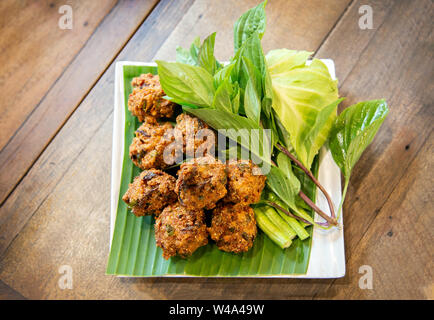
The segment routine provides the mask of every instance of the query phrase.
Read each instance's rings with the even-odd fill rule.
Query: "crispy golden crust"
[[[155,236],[157,246],[163,249],[163,256],[166,260],[173,256],[178,255],[184,258],[189,256],[200,247],[206,245],[208,242],[208,236],[204,219],[204,212],[201,210],[195,211],[191,211],[177,203],[175,203],[165,208],[156,220],[155,227]]]
[[[218,201],[225,196],[227,192],[226,188],[227,178],[224,164],[210,156],[193,159],[181,165],[179,172],[175,190],[178,195],[179,202],[184,206],[192,210],[199,209],[213,209]]]
[[[159,215],[162,209],[166,206],[176,201],[178,197],[174,191],[175,185],[175,178],[157,169],[144,170],[139,176],[137,176],[129,186],[129,188],[122,199],[131,209],[132,212],[137,216],[151,215],[152,214]]]
[[[183,142],[183,152],[187,154],[189,158],[194,156],[199,147],[200,156],[205,156],[208,154],[208,150],[213,150],[215,145],[215,135],[208,125],[197,117],[193,117],[187,114],[183,113],[176,118],[176,123],[175,129],[179,130],[182,134]]]
[[[161,87],[159,80],[159,76],[158,75],[154,75],[150,73],[146,73],[148,74],[142,74],[138,77],[132,78],[134,79],[130,82],[133,88],[137,87],[142,88],[146,86],[147,87],[156,88]]]
[[[242,203],[246,205],[259,202],[264,185],[265,187],[266,176],[261,174],[261,172],[259,168],[249,160],[229,160],[227,164],[228,184],[227,186],[228,192],[223,201],[227,202]]]
[[[253,209],[247,205],[239,204],[231,204],[219,203],[219,205],[214,209],[211,226],[207,229],[211,237],[216,243],[219,249],[223,251],[236,253],[247,252],[252,246],[257,233],[256,223]]]
[[[165,94],[159,82],[159,76],[148,73],[149,74],[143,74],[139,77],[133,79],[131,83],[133,87],[133,92],[129,95],[128,108],[133,115],[138,117],[139,121],[143,122],[146,116],[151,116],[156,118],[167,117],[172,117],[176,106],[177,105],[163,98]]]
[[[136,130],[135,135],[136,135],[131,144],[129,150],[130,157],[134,164],[143,170],[148,169],[155,168],[164,169],[172,164],[164,162],[164,149],[175,140],[170,132],[173,128],[171,124],[167,122],[160,124],[153,118],[147,117],[145,122]]]

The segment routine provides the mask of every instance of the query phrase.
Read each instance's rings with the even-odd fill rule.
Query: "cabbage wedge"
[[[290,142],[298,158],[307,168],[311,168],[312,163],[315,156],[326,141],[336,117],[336,108],[339,103],[337,81],[332,79],[325,64],[319,60],[314,58],[309,65],[307,60],[312,53],[285,49],[271,50],[266,57],[269,72],[271,76],[274,98],[272,106],[290,136]]]

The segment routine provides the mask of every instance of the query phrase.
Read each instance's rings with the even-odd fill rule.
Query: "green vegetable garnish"
[[[332,79],[326,66],[319,59],[314,59],[310,65],[306,63],[310,53],[305,51],[300,52],[283,49],[271,51],[267,55],[267,62],[269,66],[274,96],[273,107],[290,136],[290,140],[298,159],[309,169],[315,156],[326,141],[336,116],[336,108],[339,103],[337,81]]]
[[[383,123],[389,111],[385,100],[373,100],[371,101],[361,102],[345,109],[336,120],[330,136],[329,145],[332,155],[335,161],[340,168],[344,176],[345,180],[344,190],[341,202],[338,210],[338,214],[340,213],[346,194],[349,182],[351,171],[363,152],[373,140],[382,123]]]
[[[212,33],[202,42],[196,37],[189,50],[177,47],[177,62],[157,61],[160,81],[168,99],[182,105],[184,111],[196,116],[235,143],[222,153],[234,153],[244,158],[243,149],[255,160],[261,160],[269,169],[267,175],[267,191],[263,192],[263,203],[255,209],[258,226],[275,242],[282,248],[288,247],[295,236],[305,240],[309,234],[304,228],[309,225],[328,227],[337,225],[336,212],[330,196],[310,170],[319,151],[327,142],[334,159],[344,174],[345,184],[340,210],[346,194],[351,171],[364,149],[369,145],[389,111],[384,100],[377,100],[360,103],[348,108],[338,116],[337,109],[343,98],[339,97],[337,81],[332,78],[325,64],[318,59],[308,60],[312,53],[285,49],[272,50],[265,57],[261,43],[266,28],[265,1],[241,15],[234,25],[234,55],[226,65],[220,64],[214,55],[216,33]],[[331,216],[327,215],[306,196],[301,186],[306,187],[305,179],[311,179],[325,196],[329,205]],[[315,223],[310,215],[305,212],[306,207],[312,209],[322,216],[327,222]]]
[[[266,19],[265,10],[265,6],[268,1],[264,1],[257,6],[251,9],[246,12],[235,22],[234,27],[234,47],[236,51],[243,43],[250,38],[251,35],[255,32],[257,32],[261,39],[265,31]]]
[[[167,224],[166,225],[166,231],[169,236],[172,236],[174,233],[174,229],[171,225]]]

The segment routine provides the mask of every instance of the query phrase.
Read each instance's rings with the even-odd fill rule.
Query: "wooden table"
[[[0,298],[59,299],[206,299],[231,298],[242,299],[333,298],[337,299],[382,298],[434,298],[433,265],[433,184],[434,146],[433,131],[434,115],[433,2],[429,0],[404,1],[380,0],[334,0],[330,1],[270,0],[267,6],[267,30],[263,40],[264,51],[282,47],[314,51],[317,58],[334,58],[342,96],[347,96],[344,107],[358,101],[384,97],[388,100],[391,112],[373,143],[365,152],[354,170],[344,211],[347,272],[345,278],[326,280],[267,279],[131,279],[106,276],[105,270],[109,246],[110,187],[113,110],[114,62],[121,60],[151,61],[157,58],[174,59],[176,44],[187,46],[196,35],[203,37],[217,30],[216,56],[222,60],[229,59],[232,51],[232,25],[240,14],[258,2],[253,0],[113,1],[25,1],[5,0],[0,3],[0,55],[2,63],[0,70],[0,256]],[[73,30],[58,28],[59,7],[66,3],[73,8]],[[58,284],[60,276],[59,268],[64,265],[72,266],[73,274],[73,290],[61,289]],[[362,5],[370,5],[373,15],[373,29],[360,29],[359,20],[364,13]],[[359,283],[365,265],[372,267],[373,289],[361,289]]]

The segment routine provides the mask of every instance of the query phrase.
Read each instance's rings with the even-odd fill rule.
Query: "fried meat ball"
[[[166,207],[158,217],[155,224],[155,231],[156,245],[163,249],[163,256],[166,260],[173,256],[178,255],[184,258],[189,256],[200,247],[206,245],[208,242],[208,236],[205,223],[205,216],[203,210],[191,211],[177,203],[175,203]]]
[[[256,223],[253,210],[249,205],[237,204],[219,203],[213,212],[211,226],[207,229],[211,237],[216,243],[219,249],[223,251],[236,253],[247,252],[252,246],[257,233]]]
[[[146,86],[149,87],[156,88],[160,87],[159,77],[158,75],[154,75],[150,73],[146,73],[148,74],[142,74],[138,77],[133,78],[131,82],[132,87],[135,88],[137,87],[142,88]]]
[[[198,118],[182,113],[176,119],[176,124],[175,129],[179,130],[182,134],[183,142],[183,150],[188,156],[193,157],[200,146],[201,146],[200,152],[201,152],[200,156],[205,156],[209,153],[206,151],[214,149],[215,143],[215,135],[214,133],[207,124]],[[208,134],[212,135],[212,138],[207,135]],[[207,129],[206,131],[203,129]]]
[[[157,169],[151,169],[144,171],[134,179],[133,183],[130,184],[128,189],[122,199],[131,209],[133,213],[137,216],[151,215],[152,214],[159,215],[163,208],[177,200],[177,196],[174,190],[176,181],[174,177]]]
[[[164,162],[164,151],[166,147],[174,141],[174,137],[170,132],[173,128],[171,124],[167,122],[160,124],[153,117],[147,117],[145,122],[136,130],[135,135],[136,135],[131,144],[129,150],[130,157],[134,164],[143,170],[153,168],[164,169],[172,164]]]
[[[255,165],[251,160],[229,160],[227,164],[228,185],[227,186],[228,192],[224,200],[225,202],[242,203],[246,205],[259,202],[262,191],[265,185],[266,176],[261,174],[260,168]]]
[[[184,206],[190,209],[212,209],[216,206],[216,202],[225,196],[227,192],[226,187],[227,179],[225,165],[211,156],[207,156],[193,159],[187,162],[182,164],[178,173],[178,177],[175,191],[178,195],[179,202]]]
[[[162,88],[159,80],[159,76],[149,73],[147,74],[143,74],[139,77],[134,78],[131,83],[133,87],[133,92],[129,95],[128,108],[133,115],[138,117],[139,121],[143,122],[146,116],[151,116],[156,118],[167,117],[172,117],[176,105],[172,102],[163,98],[165,94]]]

